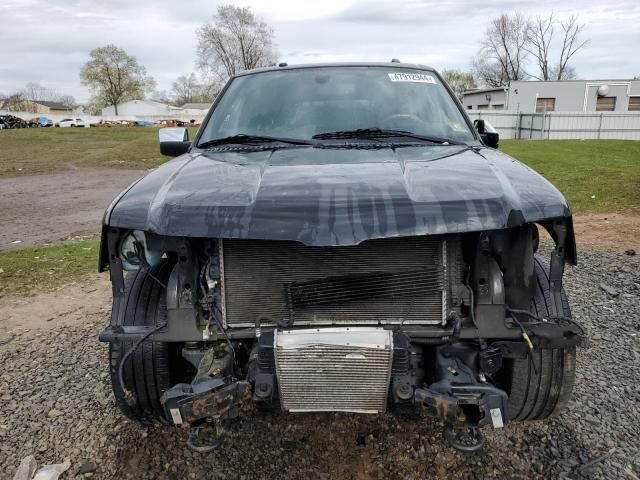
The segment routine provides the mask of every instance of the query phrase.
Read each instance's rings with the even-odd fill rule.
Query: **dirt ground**
[[[112,199],[133,181],[146,172],[139,170],[107,169],[73,169],[62,173],[11,178],[0,178],[0,250],[39,245],[76,236],[92,236],[98,233],[103,212]],[[600,247],[622,251],[632,248],[640,253],[640,214],[627,214],[613,213],[576,215],[574,222],[579,247]]]
[[[0,178],[0,250],[40,245],[77,236],[95,235],[99,232],[101,219],[105,209],[114,197],[145,172],[138,170],[110,169],[73,169],[61,173],[8,178]]]
[[[611,213],[607,214],[590,214],[576,215],[574,219],[574,224],[578,248],[583,247],[601,247],[624,251],[630,249],[634,250],[640,254],[640,214],[632,214]]]

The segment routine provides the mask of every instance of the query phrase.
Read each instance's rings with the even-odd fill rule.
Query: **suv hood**
[[[169,236],[244,238],[299,241],[309,245],[354,245],[368,239],[397,236],[452,233],[499,229],[571,214],[564,197],[552,184],[530,168],[500,152],[486,148],[475,150],[462,146],[422,146],[391,149],[339,149],[291,148],[272,151],[240,152],[193,151],[169,162],[151,172],[124,191],[105,212],[104,223],[116,227],[141,230]]]

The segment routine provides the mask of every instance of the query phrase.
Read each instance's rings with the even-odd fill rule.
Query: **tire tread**
[[[569,401],[575,380],[575,348],[569,349],[535,349],[524,359],[514,359],[511,365],[507,413],[510,421],[541,420],[555,415],[563,409]],[[531,311],[538,316],[546,317],[555,315],[571,317],[571,312],[566,294],[562,291],[562,312],[557,312],[550,291],[549,268],[544,260],[536,254],[535,258],[536,286],[536,293],[531,303]]]
[[[146,340],[129,357],[123,368],[123,377],[126,387],[135,393],[136,401],[133,406],[127,405],[118,377],[118,371],[122,357],[136,343],[131,341],[111,342],[109,351],[112,386],[117,405],[128,418],[147,424],[167,421],[160,400],[161,395],[170,387],[169,351],[166,343]],[[114,306],[113,317],[117,319],[117,309],[124,309],[123,326],[156,326],[166,321],[166,307],[163,288],[152,277],[142,270],[129,273],[124,279],[125,293],[120,305]],[[173,266],[168,261],[163,261],[151,270],[151,274],[162,281],[166,282]]]

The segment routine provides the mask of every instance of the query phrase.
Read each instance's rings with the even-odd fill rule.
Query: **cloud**
[[[67,0],[55,3],[50,0],[4,0],[0,6],[0,18],[4,19],[0,37],[0,92],[14,91],[31,80],[85,100],[89,93],[80,83],[78,73],[92,48],[110,43],[120,46],[136,57],[156,80],[160,89],[170,89],[171,83],[181,73],[193,71],[195,62],[195,30],[211,17],[220,1],[211,3],[194,0],[152,0],[132,2],[128,0]],[[505,1],[487,0],[440,1],[412,0],[397,2],[377,0],[345,0],[301,1],[297,0],[247,1],[233,0],[238,6],[248,5],[274,27],[281,59],[291,64],[336,61],[386,61],[396,57],[406,61],[431,65],[439,69],[454,68],[467,69],[488,21],[505,10]],[[597,1],[593,0],[567,0],[561,4],[550,0],[512,0],[507,7],[529,15],[547,15],[552,9],[560,16],[577,14],[586,25],[585,36],[591,39],[588,49],[576,55],[573,64],[581,78],[627,78],[640,73],[636,50],[640,42],[640,2],[628,0]]]

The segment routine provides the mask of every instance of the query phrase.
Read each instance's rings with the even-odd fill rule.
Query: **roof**
[[[242,76],[269,71],[292,70],[308,68],[342,67],[382,67],[403,68],[407,68],[423,70],[435,72],[435,69],[431,67],[423,65],[397,62],[339,62],[335,63],[297,64],[299,65],[273,66],[241,71],[234,76]]]
[[[181,108],[186,109],[194,109],[207,110],[211,107],[212,103],[184,103]]]
[[[479,94],[492,92],[499,91],[507,91],[508,87],[506,86],[502,86],[504,87],[500,87],[476,89],[469,90],[462,92],[462,95]]]
[[[51,109],[64,110],[72,110],[72,107],[70,107],[59,102],[51,101],[50,101],[33,100],[33,104],[34,103],[45,106]]]

